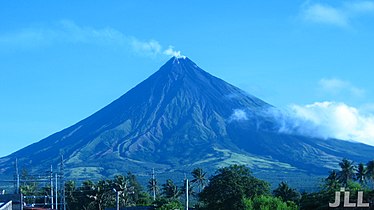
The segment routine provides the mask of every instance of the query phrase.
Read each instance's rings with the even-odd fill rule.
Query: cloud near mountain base
[[[279,125],[279,132],[286,133],[292,133],[321,138],[333,138],[360,142],[374,146],[374,116],[370,114],[365,114],[356,108],[343,103],[325,101],[327,102],[318,102],[306,105],[291,105],[287,111],[280,111],[270,110],[269,112],[276,118]]]
[[[344,140],[358,142],[374,146],[374,115],[368,113],[364,110],[371,110],[364,106],[362,110],[348,105],[344,103],[338,102],[324,101],[326,102],[317,102],[305,105],[291,105],[286,109],[281,109],[273,107],[254,113],[249,109],[234,109],[228,120],[230,122],[237,121],[235,122],[253,121],[258,127],[262,124],[258,119],[267,119],[271,121],[274,127],[272,128],[280,133],[300,135],[310,137],[327,139],[331,138]],[[254,117],[255,115],[262,116],[261,118]]]

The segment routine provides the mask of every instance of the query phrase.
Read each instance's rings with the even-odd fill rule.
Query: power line
[[[34,199],[38,198],[42,198],[47,199],[47,197],[49,201],[45,200],[44,205],[49,205],[53,210],[56,205],[56,210],[58,206],[58,178],[60,178],[60,176],[63,181],[63,175],[62,177],[55,173],[55,177],[53,171],[53,167],[51,164],[50,170],[45,173],[47,174],[39,175],[32,175],[28,174],[22,175],[22,178],[21,178],[18,167],[18,160],[16,157],[15,162],[15,171],[14,180],[0,180],[0,184],[1,182],[5,183],[9,182],[13,182],[15,187],[15,194],[21,194],[21,182],[25,185],[29,183],[34,183],[37,187],[36,183],[42,183],[46,183],[45,188],[48,192],[48,182],[50,186],[49,193],[51,195],[39,196],[34,195],[22,196],[26,199],[34,198]],[[54,195],[56,196],[54,200]],[[55,182],[55,187],[54,184],[54,180]],[[62,167],[63,169],[63,164]],[[37,185],[40,186],[39,184]]]

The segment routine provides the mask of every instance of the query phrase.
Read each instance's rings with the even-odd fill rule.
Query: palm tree
[[[162,193],[166,198],[173,199],[177,199],[180,195],[180,190],[178,188],[171,179],[168,179],[165,184],[162,185]]]
[[[76,183],[74,181],[70,180],[65,183],[65,190],[66,198],[68,206],[69,208],[70,204],[72,206],[77,203],[78,200],[77,199],[75,195],[76,189]]]
[[[28,196],[35,195],[37,191],[37,187],[35,183],[30,183],[32,184],[24,184],[20,186],[20,190],[22,194]]]
[[[367,171],[366,175],[369,180],[374,181],[374,160],[369,161],[366,165],[366,169]]]
[[[134,201],[132,198],[132,196],[135,192],[134,187],[130,185],[130,180],[128,177],[121,175],[116,175],[113,180],[110,180],[109,183],[112,189],[119,193],[120,204],[121,202],[124,207],[125,207],[131,204],[129,203],[134,203]]]
[[[366,166],[362,163],[360,163],[357,168],[356,171],[356,178],[355,178],[362,186],[366,184],[367,170]]]
[[[83,181],[80,187],[79,187],[77,191],[78,195],[77,197],[78,199],[78,204],[76,208],[72,208],[71,206],[68,206],[68,208],[73,209],[82,209],[86,210],[90,208],[89,207],[93,205],[94,202],[91,200],[94,199],[90,196],[94,196],[96,188],[95,184],[94,182],[90,180],[85,180],[87,181]],[[80,207],[82,208],[79,208]]]
[[[299,198],[299,193],[294,189],[289,187],[287,183],[282,181],[279,185],[273,192],[274,196],[279,197],[285,202],[290,201],[297,202]]]
[[[155,200],[157,193],[158,195],[159,188],[157,183],[157,179],[153,177],[148,181],[148,190],[151,194],[153,196],[153,200]]]
[[[194,186],[190,184],[188,186],[188,194],[191,198],[191,196],[195,196],[196,194],[195,189],[194,191]],[[186,180],[184,180],[182,189],[181,190],[181,194],[184,194],[185,196],[186,192]]]
[[[190,181],[193,183],[196,183],[198,187],[198,192],[200,193],[201,191],[205,186],[207,182],[206,173],[207,172],[204,172],[202,168],[196,168],[191,172],[193,173],[191,173],[194,179]]]
[[[370,178],[371,176],[371,179],[374,179],[374,160],[369,161],[366,165],[367,167],[367,174]]]
[[[339,180],[341,184],[345,187],[347,187],[349,181],[350,181],[354,178],[355,172],[355,167],[353,161],[350,161],[344,158],[339,164],[340,168],[341,166],[341,170],[339,173]]]
[[[341,185],[340,186],[339,176],[336,170],[332,170],[329,175],[325,180],[325,185],[327,189],[328,192],[334,192],[340,189]]]
[[[91,189],[87,195],[87,197],[91,199],[91,201],[88,205],[87,209],[96,209],[100,210],[104,209],[105,205],[111,202],[112,199],[110,193],[111,193],[109,184],[108,182],[104,180],[100,180],[98,183],[90,186],[92,183],[91,181],[84,183],[85,187],[90,187]]]

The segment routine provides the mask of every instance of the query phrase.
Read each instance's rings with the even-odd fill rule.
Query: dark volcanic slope
[[[337,162],[346,157],[356,161],[368,161],[374,153],[374,147],[337,140],[324,140],[276,133],[276,123],[274,119],[264,114],[272,106],[259,99],[245,93],[241,90],[205,72],[187,58],[171,58],[160,70],[119,98],[98,112],[74,125],[10,155],[0,159],[0,166],[3,173],[11,173],[12,163],[16,157],[23,166],[42,171],[50,165],[58,164],[59,158],[57,154],[63,154],[70,176],[92,175],[100,174],[105,176],[129,170],[140,172],[154,167],[160,171],[187,170],[197,166],[212,168],[234,163],[247,164],[255,170],[315,173],[322,173],[337,166]],[[247,114],[246,119],[233,117],[234,112],[242,113],[243,109]]]

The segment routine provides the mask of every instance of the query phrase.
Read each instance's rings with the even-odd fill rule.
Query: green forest
[[[334,203],[335,193],[343,188],[350,193],[350,203],[357,203],[357,191],[363,191],[364,197],[363,201],[372,205],[374,200],[374,160],[367,163],[360,163],[356,165],[353,161],[343,159],[339,164],[340,169],[331,171],[320,183],[316,192],[301,192],[291,187],[285,182],[281,182],[275,189],[271,190],[270,184],[253,176],[250,169],[243,165],[233,165],[219,169],[211,176],[207,178],[207,172],[200,168],[196,168],[191,171],[191,180],[182,182],[168,179],[163,183],[159,183],[156,177],[152,177],[148,182],[147,186],[142,186],[138,181],[136,176],[130,172],[124,175],[117,175],[110,179],[105,179],[95,182],[90,179],[77,184],[74,180],[65,182],[66,209],[71,210],[102,210],[116,207],[117,201],[120,207],[148,206],[153,209],[164,210],[185,209],[186,197],[188,191],[189,203],[189,207],[194,209],[209,210],[267,210],[328,209],[329,203]],[[38,183],[21,183],[20,190],[26,197],[26,203],[28,195],[49,195],[50,186],[38,187]],[[341,199],[341,210],[343,205],[343,199]],[[188,182],[188,190],[186,188]]]

